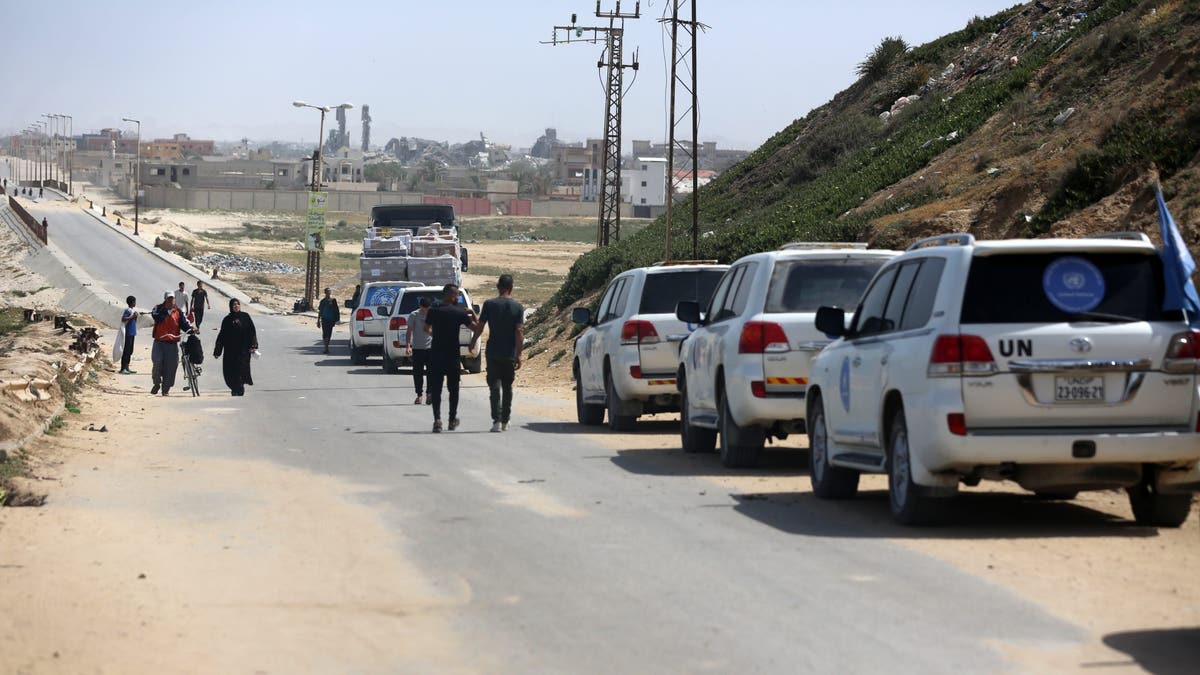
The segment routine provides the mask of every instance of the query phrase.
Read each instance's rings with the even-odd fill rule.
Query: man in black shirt
[[[202,323],[204,315],[206,309],[211,309],[211,304],[208,298],[208,294],[203,281],[197,281],[196,287],[191,293],[191,306],[194,319],[193,323],[198,330]]]
[[[460,289],[454,284],[446,284],[443,289],[441,304],[429,309],[423,331],[433,337],[429,357],[429,395],[434,418],[432,431],[439,434],[442,430],[441,417],[441,394],[444,380],[449,394],[449,430],[455,430],[460,424],[457,414],[461,370],[460,358],[459,327],[464,326],[474,331],[477,325],[474,314],[470,309],[457,304]]]
[[[474,331],[471,347],[473,351],[485,324],[489,325],[489,338],[486,351],[487,373],[486,378],[490,393],[491,412],[493,423],[491,432],[507,431],[511,413],[515,372],[520,368],[523,340],[524,307],[512,297],[513,280],[511,275],[505,274],[500,276],[497,283],[498,297],[486,301],[482,308],[478,323]]]

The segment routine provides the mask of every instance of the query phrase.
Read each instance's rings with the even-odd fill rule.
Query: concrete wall
[[[307,209],[307,192],[296,190],[266,190],[179,188],[163,186],[142,186],[145,191],[143,207],[202,210],[275,211],[303,211]],[[352,192],[330,191],[328,206],[329,212],[367,212],[374,206],[382,204],[420,204],[425,202],[424,195],[416,193],[375,192]],[[530,212],[531,216],[550,217],[593,217],[598,215],[598,203],[593,201],[534,201]],[[624,203],[620,205],[621,217],[633,217],[632,204]]]
[[[531,215],[537,217],[598,217],[599,211],[599,203],[594,201],[532,201]],[[621,217],[632,217],[632,205],[627,203],[621,203],[620,208]]]
[[[178,188],[162,186],[143,186],[145,197],[143,205],[149,208],[163,208],[205,210],[278,211],[303,211],[307,209],[307,192],[296,190],[254,190],[232,189]],[[382,204],[423,204],[423,195],[411,193],[371,192],[350,192],[330,191],[328,206],[329,212],[368,212],[371,207]]]

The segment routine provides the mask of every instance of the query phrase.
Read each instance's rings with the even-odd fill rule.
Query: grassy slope
[[[794,240],[874,240],[874,227],[897,212],[896,204],[883,204],[875,195],[920,172],[982,128],[995,126],[995,119],[1032,115],[1030,100],[1041,96],[1036,114],[1063,109],[1112,78],[1129,76],[1128,89],[1142,84],[1120,69],[1128,61],[1153,59],[1156,54],[1181,46],[1180,26],[1193,26],[1200,17],[1196,0],[1098,0],[1087,5],[1087,18],[1066,29],[1058,14],[1045,15],[1027,3],[985,19],[975,18],[962,30],[910,51],[878,81],[860,80],[826,104],[783,130],[701,192],[699,257],[729,261]],[[1165,100],[1152,100],[1112,121],[1112,126],[1092,139],[1071,139],[1075,143],[1094,142],[1092,147],[1071,148],[1076,159],[1062,173],[1039,179],[1052,184],[1038,201],[1038,216],[1029,224],[1022,218],[1014,235],[1037,235],[1058,219],[1093,204],[1116,191],[1134,168],[1157,162],[1165,177],[1184,169],[1200,146],[1200,97],[1185,77]],[[663,260],[665,218],[612,246],[583,255],[538,318],[545,318],[601,288],[617,272]],[[671,258],[691,258],[690,207],[678,209],[671,236]],[[933,181],[930,187],[908,190],[901,210],[949,201],[945,189]],[[899,96],[912,93],[931,76],[935,78],[924,97],[884,124],[877,115]],[[891,232],[890,245],[902,245],[913,233],[910,228]],[[1049,76],[1059,70],[1069,71],[1069,86]],[[957,60],[960,66],[950,77],[940,78],[947,64]],[[984,170],[988,158],[976,153],[976,173]],[[1151,21],[1153,10],[1170,14],[1169,20]],[[1006,54],[1020,54],[1019,65],[1009,65]],[[1026,139],[1026,150],[1039,147],[1035,139]],[[1177,68],[1195,70],[1194,60]],[[1037,91],[1049,80],[1051,91]]]

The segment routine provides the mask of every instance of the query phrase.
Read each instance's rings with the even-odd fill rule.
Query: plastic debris
[[[1058,114],[1053,120],[1053,124],[1057,125],[1061,125],[1071,118],[1076,111],[1075,107],[1069,107]]]

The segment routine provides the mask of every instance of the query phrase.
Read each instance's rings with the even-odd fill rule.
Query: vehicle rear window
[[[822,306],[839,307],[851,312],[855,310],[867,286],[886,259],[850,259],[780,261],[776,263],[769,286],[765,308],[766,313],[801,312],[815,312]]]
[[[406,292],[401,296],[399,305],[397,315],[406,315],[418,309],[420,297],[427,297],[431,301],[431,305],[441,297],[440,291],[429,290],[431,291],[412,291]]]
[[[1161,259],[1154,254],[1069,252],[976,256],[972,261],[964,295],[961,322],[967,324],[1014,323],[1056,323],[1103,314],[1143,321],[1182,321],[1181,311],[1163,311],[1164,289]]]
[[[724,270],[698,270],[647,274],[639,308],[639,314],[674,314],[678,301],[696,301],[703,307],[707,306]]]
[[[376,285],[368,288],[365,292],[365,298],[360,302],[360,306],[365,307],[374,308],[382,305],[390,308],[394,303],[396,298],[403,287],[398,285]]]
[[[385,207],[373,209],[371,216],[373,227],[408,227],[412,229],[435,222],[440,222],[443,226],[448,226],[454,223],[454,212],[451,207],[443,206],[430,206],[422,207],[418,206],[395,209],[389,209]]]

